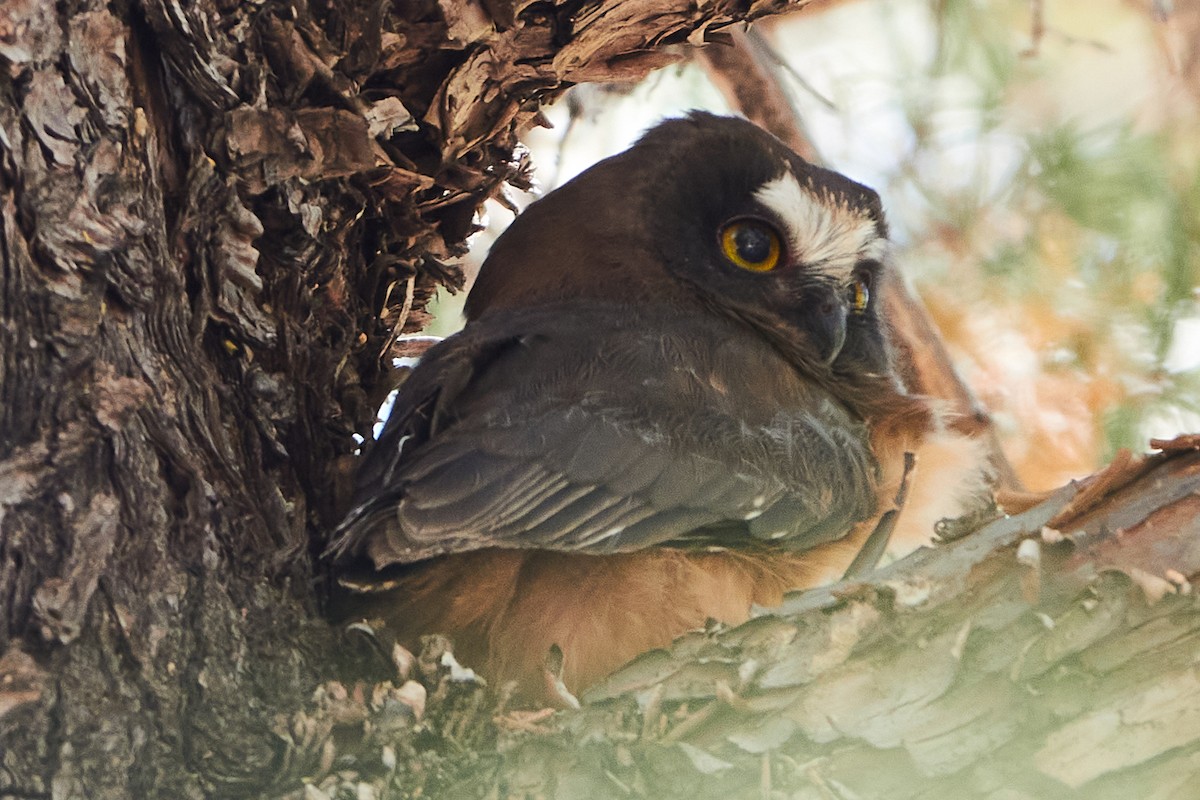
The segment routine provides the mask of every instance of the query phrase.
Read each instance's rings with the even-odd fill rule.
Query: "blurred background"
[[[1150,440],[1200,429],[1200,0],[996,0],[848,0],[815,4],[736,38],[735,46],[753,49],[814,159],[880,191],[897,246],[897,262],[941,331],[955,368],[990,413],[1005,452],[1028,489],[1048,489],[1093,471],[1122,447],[1144,452]],[[679,50],[680,62],[635,85],[576,87],[545,113],[551,125],[526,136],[540,192],[547,192],[599,159],[624,149],[657,120],[696,108],[728,113],[739,105],[739,66],[706,54],[706,50]],[[493,200],[481,220],[466,272],[469,278],[513,213]],[[427,333],[447,335],[461,326],[462,293],[436,300],[437,320]],[[534,197],[514,190],[508,204],[520,208]]]

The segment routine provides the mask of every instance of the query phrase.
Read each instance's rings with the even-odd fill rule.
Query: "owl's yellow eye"
[[[720,241],[722,252],[736,267],[755,272],[766,272],[775,269],[779,264],[782,248],[779,236],[775,230],[765,223],[755,220],[746,219],[731,222],[721,230]]]
[[[857,279],[850,285],[850,298],[852,311],[857,312],[862,312],[866,310],[870,299],[870,290],[869,283],[864,279]]]

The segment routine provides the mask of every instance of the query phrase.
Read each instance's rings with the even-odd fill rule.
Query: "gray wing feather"
[[[841,409],[806,407],[756,427],[697,401],[681,415],[671,402],[631,383],[610,388],[593,367],[581,375],[549,368],[535,338],[484,332],[452,338],[435,348],[402,388],[393,415],[360,472],[360,496],[330,549],[334,554],[366,553],[380,566],[484,547],[557,549],[593,553],[627,552],[658,544],[701,547],[761,545],[801,550],[839,537],[873,510],[873,463],[862,432]],[[557,375],[560,382],[522,387],[521,376]]]

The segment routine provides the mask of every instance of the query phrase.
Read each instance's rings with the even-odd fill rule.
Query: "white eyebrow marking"
[[[755,198],[776,213],[785,224],[793,258],[814,270],[841,282],[848,281],[857,262],[863,259],[882,260],[888,246],[887,240],[879,236],[875,222],[861,211],[830,195],[821,196],[803,188],[793,174],[786,173],[765,184],[755,192]]]

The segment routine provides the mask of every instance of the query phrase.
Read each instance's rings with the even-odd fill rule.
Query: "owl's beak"
[[[844,298],[828,287],[821,287],[814,290],[808,302],[803,317],[815,350],[822,363],[827,366],[832,364],[840,353],[846,340],[848,313]]]

